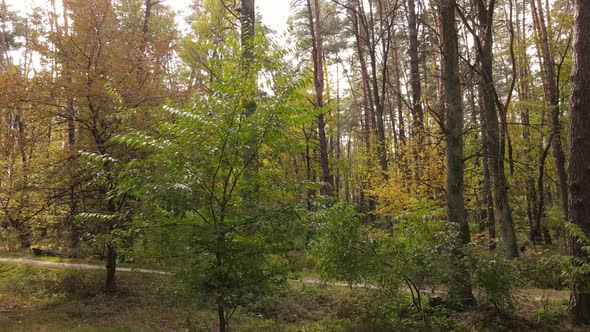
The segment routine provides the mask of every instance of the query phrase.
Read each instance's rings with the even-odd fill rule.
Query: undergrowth
[[[188,296],[173,276],[138,273],[117,273],[119,291],[112,293],[105,292],[103,271],[67,269],[57,269],[6,264],[0,264],[0,327],[12,331],[42,330],[47,331],[124,331],[155,330],[217,331],[216,313],[205,301]],[[511,316],[484,306],[476,306],[459,313],[443,302],[429,304],[425,295],[424,316],[413,306],[409,294],[403,291],[394,293],[373,289],[315,285],[306,284],[299,281],[291,281],[288,287],[262,297],[252,298],[251,304],[236,313],[233,331],[464,331],[555,330],[567,317],[564,310],[567,304],[550,299],[533,307],[528,300],[516,297],[514,307],[516,311]]]

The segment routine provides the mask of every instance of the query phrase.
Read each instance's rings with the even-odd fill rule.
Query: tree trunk
[[[253,46],[254,48],[255,24],[255,0],[241,0],[241,6],[240,17],[241,29],[242,65],[242,69],[249,84],[248,89],[249,96],[253,98],[256,91],[256,75],[252,69],[252,63],[254,59]]]
[[[218,305],[218,310],[219,328],[219,332],[226,332],[227,322],[226,323],[223,307]]]
[[[484,174],[484,179],[483,192],[486,208],[486,214],[488,231],[489,241],[489,249],[492,250],[496,249],[496,232],[495,217],[494,204],[491,187],[489,160],[486,156],[489,154],[487,144],[483,144],[483,153],[484,157],[482,161]],[[482,140],[485,140],[484,135],[482,135]]]
[[[586,0],[575,0],[573,62],[572,70],[571,99],[571,111],[569,129],[569,166],[568,170],[569,182],[569,209],[568,220],[581,227],[586,235],[590,237],[590,130],[590,79],[590,38],[590,3]],[[582,285],[588,283],[573,282],[570,289],[573,304],[572,308],[575,320],[582,323],[590,323],[590,291]],[[588,260],[588,254],[582,251],[581,245],[572,239],[570,243],[570,254]],[[589,276],[583,276],[588,280]]]
[[[403,101],[401,89],[401,81],[400,64],[398,52],[395,49],[392,53],[394,57],[393,60],[393,64],[395,67],[395,75],[394,82],[397,96],[396,99],[396,107],[398,115],[398,123],[399,139],[402,146],[405,146],[406,141],[405,126],[403,112]],[[400,155],[400,160],[402,159]]]
[[[78,194],[75,189],[78,181],[75,175],[76,174],[75,169],[77,165],[77,158],[71,158],[68,165],[71,169],[70,176],[70,194],[69,211],[67,219],[68,226],[70,230],[70,248],[76,248],[80,241],[80,227],[76,222],[75,218],[78,212]],[[74,106],[74,101],[72,97],[68,102],[68,116],[67,120],[68,130],[68,146],[70,150],[70,154],[74,150],[76,142],[76,131],[75,122],[76,112]]]
[[[20,244],[21,249],[29,249],[32,243],[31,239],[32,237],[32,233],[30,228],[25,220],[18,220],[10,219],[10,223],[17,232],[18,237]]]
[[[257,106],[255,99],[257,92],[257,71],[253,65],[254,59],[255,15],[255,0],[241,0],[241,7],[240,16],[241,32],[241,73],[244,80],[242,90],[244,100],[242,106],[243,111],[246,118],[250,117],[256,112]],[[252,185],[245,187],[242,196],[246,205],[252,207],[256,198],[255,197],[259,190],[257,182],[252,180],[258,172],[259,168],[259,162],[256,157],[258,148],[256,135],[250,135],[247,139],[247,148],[242,151],[242,159],[246,167],[244,170],[244,180]]]
[[[107,244],[107,257],[106,268],[107,272],[106,277],[106,289],[109,291],[114,291],[116,288],[115,276],[116,270],[116,259],[117,257],[116,250],[113,244]]]
[[[555,74],[555,62],[551,53],[544,12],[540,0],[531,0],[531,4],[534,20],[533,19],[540,41],[540,49],[543,62],[543,73],[545,77],[545,94],[551,110],[550,117],[550,121],[552,129],[552,148],[557,174],[558,191],[564,216],[568,216],[568,205],[567,176],[565,166],[565,155],[562,146],[562,134],[561,125],[559,119],[560,115],[559,100],[559,91],[558,78]]]
[[[387,65],[389,48],[387,43],[389,42],[389,30],[381,27],[383,29],[381,38],[382,42],[382,62],[383,69],[381,74],[382,88],[380,88],[378,73],[377,52],[377,44],[375,34],[375,25],[373,21],[373,6],[369,1],[371,24],[370,42],[367,43],[371,68],[371,78],[372,82],[373,98],[375,105],[375,111],[377,142],[377,156],[381,169],[383,178],[386,180],[389,178],[388,171],[387,153],[386,146],[384,121],[385,89],[387,77]],[[380,21],[383,22],[383,14],[382,1],[377,2],[379,7]]]
[[[455,16],[456,4],[455,0],[443,0],[440,5],[440,11],[442,30],[442,50],[444,57],[444,69],[443,73],[445,90],[445,100],[447,111],[445,134],[446,138],[447,180],[446,186],[447,192],[446,196],[448,220],[456,225],[460,233],[459,241],[462,247],[470,243],[470,235],[465,213],[464,198],[464,176],[463,153],[463,115],[461,89],[459,74],[458,47],[457,33],[455,27]],[[471,302],[473,298],[469,272],[462,261],[463,255],[462,248],[458,248],[454,250],[455,259],[454,264],[455,282],[454,289],[450,289],[455,297],[463,303]]]
[[[320,20],[320,13],[319,0],[314,0],[313,10],[309,0],[307,1],[309,20],[309,25],[312,38],[312,52],[315,94],[315,108],[320,109],[324,107],[323,95],[324,87],[324,75],[322,51],[322,40]],[[317,119],[320,159],[320,167],[322,171],[322,178],[323,184],[320,191],[324,195],[333,196],[334,185],[330,170],[328,148],[328,144],[326,132],[326,121],[323,112],[317,116]]]
[[[366,152],[369,156],[371,149],[371,133],[374,128],[372,124],[373,102],[371,95],[369,92],[369,81],[367,68],[363,45],[363,31],[361,27],[361,21],[362,19],[358,13],[352,10],[351,10],[349,15],[350,15],[355,38],[355,45],[359,61],[363,102],[362,106],[363,114],[363,138],[365,142]]]
[[[411,134],[414,146],[412,150],[414,162],[414,177],[418,182],[421,177],[421,172],[420,168],[421,162],[419,153],[423,145],[424,118],[422,104],[422,94],[419,68],[418,45],[418,34],[416,14],[415,4],[415,0],[407,0],[408,14],[409,52],[410,62],[410,78],[412,94],[412,106],[411,110],[412,116],[412,121]]]
[[[481,45],[479,54],[481,66],[483,99],[482,115],[483,125],[485,132],[484,138],[485,138],[484,144],[487,148],[494,195],[494,203],[500,225],[500,232],[501,240],[506,256],[510,259],[517,257],[518,253],[516,242],[516,237],[510,208],[508,198],[508,189],[504,166],[504,153],[503,144],[500,143],[500,134],[498,116],[496,105],[495,92],[493,78],[493,58],[492,43],[493,45],[492,30],[493,15],[495,4],[495,0],[490,0],[487,6],[483,1],[478,3],[479,18],[481,29],[481,34],[479,38]]]

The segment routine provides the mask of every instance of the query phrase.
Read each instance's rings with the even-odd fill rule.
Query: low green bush
[[[562,273],[564,266],[568,264],[567,257],[548,249],[531,251],[522,256],[517,262],[522,286],[547,289],[562,289],[567,286]]]
[[[513,301],[512,292],[517,283],[518,277],[516,263],[512,260],[508,260],[499,252],[481,252],[477,253],[470,253],[467,257],[472,272],[473,288],[478,290],[477,299],[480,303],[492,305],[500,314],[508,314],[512,311],[513,305]]]

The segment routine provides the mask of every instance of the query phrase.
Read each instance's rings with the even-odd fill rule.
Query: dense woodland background
[[[590,321],[590,293],[587,289],[589,217],[588,186],[588,87],[588,33],[589,6],[578,0],[293,0],[288,34],[282,37],[257,22],[273,12],[256,12],[254,0],[195,0],[186,19],[191,28],[183,30],[166,0],[52,0],[28,15],[15,11],[3,0],[0,11],[0,244],[4,249],[33,248],[78,258],[96,255],[107,261],[107,289],[116,290],[116,263],[131,262],[173,271],[187,290],[207,299],[218,315],[220,331],[225,331],[234,312],[283,287],[288,277],[309,270],[327,280],[371,285],[388,294],[389,311],[400,317],[403,302],[415,312],[416,324],[431,324],[437,296],[425,294],[430,287],[442,290],[444,303],[455,310],[485,303],[507,317],[513,309],[516,287],[571,288],[570,307],[577,322]]]

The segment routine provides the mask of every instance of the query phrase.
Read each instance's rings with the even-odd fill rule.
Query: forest
[[[191,0],[189,14],[181,15],[168,0],[38,0],[30,11],[17,10],[10,0],[0,2],[0,331],[585,331],[590,326],[590,2],[582,0],[275,0],[291,4],[287,32],[279,33],[262,22],[276,13],[252,0]]]

